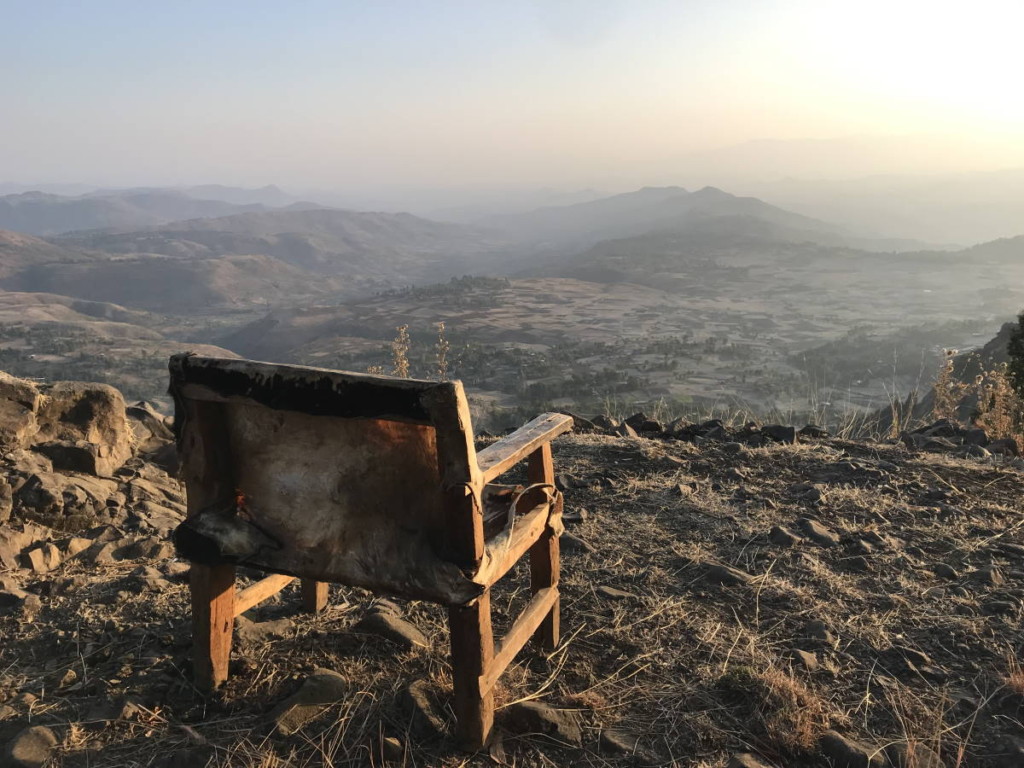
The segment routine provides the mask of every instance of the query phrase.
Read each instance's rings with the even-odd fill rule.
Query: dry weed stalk
[[[411,346],[411,342],[408,331],[408,325],[404,324],[396,328],[397,334],[391,345],[392,357],[393,364],[392,371],[392,375],[401,378],[410,378],[410,372],[409,353]]]
[[[1018,437],[1021,433],[1021,427],[1024,422],[1024,404],[1013,387],[1004,364],[981,374],[976,378],[975,387],[977,398],[977,416],[974,422],[986,431],[990,437],[997,439]]]
[[[955,375],[955,358],[958,350],[952,349],[944,349],[944,359],[937,376],[934,386],[934,414],[937,419],[946,419],[955,420],[957,408],[963,397],[967,394],[969,387],[966,383],[958,380]]]
[[[435,346],[436,362],[436,372],[439,380],[444,381],[448,380],[448,356],[451,346],[445,335],[446,324],[442,321],[437,323],[437,341]]]

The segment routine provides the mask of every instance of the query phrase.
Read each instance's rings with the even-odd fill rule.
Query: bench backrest
[[[482,538],[479,504],[481,486],[467,404],[461,383],[413,380],[241,360],[178,355],[170,359],[171,391],[176,407],[175,423],[191,517],[229,514],[233,525],[247,524],[266,537],[268,545],[237,560],[257,568],[447,602],[461,602],[474,589],[460,573],[478,564]]]

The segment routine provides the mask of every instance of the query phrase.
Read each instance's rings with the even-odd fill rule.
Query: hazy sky
[[[224,1],[0,0],[0,181],[79,181],[106,184],[226,183],[349,188],[364,185],[546,184],[556,186],[683,182],[695,167],[713,175],[715,161],[743,169],[752,151],[711,151],[754,139],[819,139],[887,137],[863,164],[864,174],[935,162],[935,170],[1024,165],[1024,68],[1019,48],[1024,9],[1022,0],[843,0],[674,0],[535,0],[364,0]],[[860,159],[833,167],[827,150],[820,174],[855,174]]]

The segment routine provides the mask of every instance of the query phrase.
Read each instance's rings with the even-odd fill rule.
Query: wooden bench
[[[170,359],[170,390],[175,402],[175,428],[188,497],[188,519],[174,532],[179,554],[190,560],[195,680],[199,687],[212,690],[227,678],[234,618],[299,578],[304,608],[317,612],[327,605],[327,583],[340,583],[407,598],[426,599],[448,606],[457,733],[464,746],[475,749],[486,743],[494,718],[493,688],[503,672],[532,635],[545,650],[559,643],[559,541],[562,499],[555,487],[550,440],[572,428],[572,417],[546,413],[478,453],[474,446],[469,410],[461,383],[413,380],[185,354]],[[529,551],[532,599],[503,639],[494,643],[489,589]],[[528,488],[496,490],[491,481],[526,459]],[[236,564],[273,574],[239,592],[234,586]]]

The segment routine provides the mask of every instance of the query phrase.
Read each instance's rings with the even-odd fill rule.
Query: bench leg
[[[301,579],[301,592],[303,609],[307,612],[318,613],[326,608],[328,601],[328,583],[307,579]]]
[[[558,538],[549,526],[530,549],[531,591],[535,594],[544,588],[557,587],[559,581],[560,563],[560,550]],[[528,476],[530,483],[554,484],[554,472],[551,448],[550,444],[545,444],[530,455],[528,465]],[[560,641],[560,598],[556,598],[551,610],[536,631],[534,639],[544,650],[553,651]],[[555,503],[562,505],[561,495]]]
[[[482,691],[481,678],[492,664],[494,649],[489,592],[485,592],[470,605],[449,607],[449,618],[454,689],[454,709],[457,720],[457,738],[461,746],[469,750],[475,751],[483,747],[490,736],[494,717],[494,704],[493,691]]]
[[[227,680],[234,619],[235,573],[234,565],[210,567],[192,564],[190,571],[190,588],[192,608],[193,660],[195,685],[202,691],[211,691]]]

